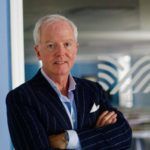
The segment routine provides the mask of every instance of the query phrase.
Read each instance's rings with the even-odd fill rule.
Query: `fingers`
[[[117,115],[114,111],[110,112],[108,111],[104,111],[99,117],[97,121],[96,126],[100,127],[111,124],[116,123],[117,119]]]
[[[97,121],[96,126],[99,126],[101,122],[101,121],[108,113],[108,111],[104,111],[99,117]]]

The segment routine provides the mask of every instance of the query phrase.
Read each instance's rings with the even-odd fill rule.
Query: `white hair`
[[[49,22],[47,23],[52,23],[58,21],[65,21],[72,27],[74,34],[75,40],[77,41],[78,34],[77,27],[72,21],[65,17],[61,15],[55,14],[51,15],[48,15],[43,17],[39,19],[35,25],[35,27],[33,31],[33,37],[35,44],[38,44],[40,41],[40,31],[41,27],[43,24]]]

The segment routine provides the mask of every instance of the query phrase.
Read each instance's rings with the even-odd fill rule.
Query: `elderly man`
[[[57,15],[48,15],[40,19],[37,23],[34,30],[34,38],[35,44],[34,48],[38,59],[42,61],[42,67],[33,78],[9,93],[7,97],[7,105],[8,123],[12,141],[16,150],[39,150],[62,149],[78,149],[101,150],[124,150],[129,148],[131,144],[131,129],[121,113],[110,105],[109,102],[108,96],[99,84],[86,80],[73,77],[70,73],[70,71],[74,63],[78,49],[77,34],[77,29],[73,22],[63,16]]]

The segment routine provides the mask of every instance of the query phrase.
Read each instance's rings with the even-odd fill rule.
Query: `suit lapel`
[[[77,128],[80,129],[82,128],[85,122],[86,118],[89,113],[90,108],[88,107],[92,105],[90,104],[91,102],[89,98],[89,96],[86,90],[81,84],[77,82],[77,86],[75,91],[74,92],[74,96],[76,104],[77,112],[78,124]]]
[[[39,95],[40,99],[43,102],[41,103],[45,103],[45,104],[49,110],[56,118],[59,123],[62,127],[62,128],[66,129],[70,129],[72,128],[69,117],[68,116],[64,107],[57,94],[51,86],[43,76],[40,71],[39,71],[36,76],[32,79],[32,84],[33,88],[35,88],[38,95]]]

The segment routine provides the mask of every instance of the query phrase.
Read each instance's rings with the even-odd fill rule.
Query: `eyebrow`
[[[70,42],[74,42],[74,40],[72,39],[66,39],[68,40],[64,40],[63,42],[70,41]],[[47,44],[48,43],[56,43],[57,41],[56,42],[52,41],[51,41],[47,40],[49,41],[43,42]]]

